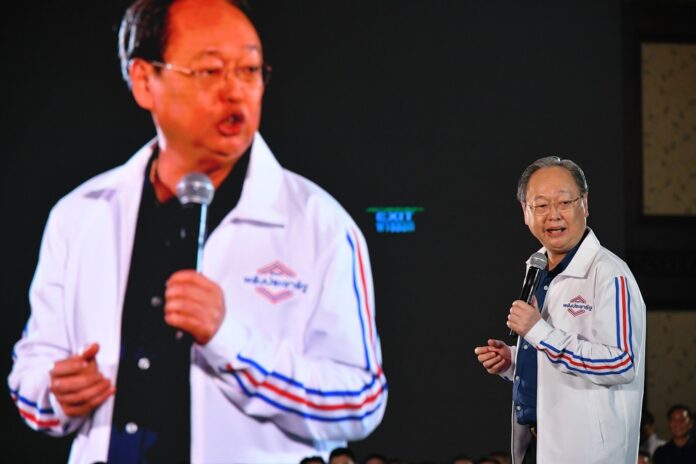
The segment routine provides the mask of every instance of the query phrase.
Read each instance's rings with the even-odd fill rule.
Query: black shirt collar
[[[241,196],[242,190],[248,167],[251,149],[251,145],[237,161],[233,168],[216,190],[212,201],[208,208],[207,219],[207,228],[208,234],[218,226],[224,218],[237,204]],[[161,202],[157,199],[153,185],[150,179],[149,173],[152,168],[152,164],[159,154],[159,150],[156,145],[146,167],[143,194],[146,198],[154,201],[156,206],[165,210],[179,209],[180,205],[177,198],[173,197],[163,202]]]
[[[554,269],[549,271],[547,266],[547,271],[551,276],[555,276],[561,273],[565,270],[572,260],[581,245],[589,233],[590,228],[586,228],[582,237],[580,241],[565,255],[563,259]],[[548,252],[546,252],[547,256],[548,258]]]

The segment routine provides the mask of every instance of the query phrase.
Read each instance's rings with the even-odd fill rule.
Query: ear
[[[586,219],[589,215],[589,214],[588,193],[585,193],[584,198],[581,200],[583,203],[585,213],[585,217]]]
[[[528,209],[525,202],[520,202],[520,203],[522,210],[525,224],[528,226],[529,226],[528,216],[529,212],[529,207]]]
[[[152,75],[154,71],[153,66],[141,59],[136,58],[136,59],[131,60],[128,71],[131,83],[131,90],[137,104],[144,109],[151,110],[153,106],[153,98],[150,87]]]

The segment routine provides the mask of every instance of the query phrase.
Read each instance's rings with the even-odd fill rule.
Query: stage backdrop
[[[509,448],[510,384],[483,372],[472,350],[491,336],[509,340],[505,322],[510,303],[518,296],[527,258],[539,246],[527,231],[515,194],[517,177],[526,165],[540,156],[557,155],[575,160],[584,168],[590,183],[590,221],[602,243],[620,255],[624,252],[621,1],[494,1],[338,1],[252,1],[254,16],[274,73],[265,98],[262,133],[282,164],[317,182],[341,202],[365,232],[374,271],[377,317],[390,393],[385,420],[370,438],[352,445],[360,457],[373,451],[410,461],[445,461],[460,452],[475,456]],[[17,3],[0,28],[3,61],[2,174],[3,248],[1,373],[9,373],[11,349],[28,315],[27,291],[36,262],[40,237],[50,206],[86,178],[121,163],[154,135],[150,117],[136,106],[120,77],[116,51],[116,26],[127,1]],[[2,404],[3,454],[25,457],[26,462],[61,462],[67,454],[67,441],[40,437],[21,423],[8,396]]]

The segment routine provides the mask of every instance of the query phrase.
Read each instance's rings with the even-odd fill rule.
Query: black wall
[[[353,446],[361,456],[373,450],[412,461],[446,460],[459,451],[477,456],[495,449],[508,450],[510,385],[487,375],[474,359],[473,348],[490,337],[508,339],[505,321],[510,302],[517,297],[526,258],[538,247],[526,228],[515,195],[517,176],[529,162],[553,153],[576,160],[585,170],[590,184],[590,223],[604,244],[620,255],[624,254],[624,189],[621,1],[533,1],[409,1],[303,1],[253,2],[254,16],[275,72],[265,98],[262,132],[283,165],[316,181],[335,196],[359,223],[368,240],[374,273],[378,325],[391,394],[384,422],[370,438]],[[17,4],[18,12],[3,15],[2,40],[2,158],[3,264],[1,373],[9,373],[11,345],[19,335],[29,312],[26,295],[36,261],[41,232],[50,206],[82,180],[122,162],[154,134],[148,115],[136,107],[119,76],[115,30],[126,1],[81,1]],[[63,461],[67,442],[41,437],[22,425],[9,398],[2,403],[3,449],[34,463]],[[415,234],[390,235],[374,233],[374,217],[365,211],[369,206],[421,206]]]

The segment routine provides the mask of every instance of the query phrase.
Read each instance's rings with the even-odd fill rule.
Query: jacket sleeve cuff
[[[542,319],[540,319],[527,333],[523,338],[530,343],[537,349],[541,341],[545,339],[554,329],[549,323]]]
[[[59,433],[56,428],[56,434],[60,436],[73,432],[85,421],[85,417],[76,418],[67,416],[59,402],[53,393],[49,392],[48,397],[49,403],[55,416],[60,422],[59,428],[61,429]]]
[[[53,393],[49,392],[48,397],[50,404],[54,414],[61,424],[65,424],[69,422],[70,418],[65,413],[61,405]]]
[[[516,346],[512,345],[514,346],[509,346],[511,353],[511,361],[510,365],[505,371],[498,373],[499,376],[511,382],[513,379],[515,368],[516,350]]]
[[[211,365],[218,367],[226,367],[233,365],[238,355],[242,348],[246,344],[249,337],[248,330],[227,314],[217,332],[209,342],[205,345],[199,345],[199,350]]]

